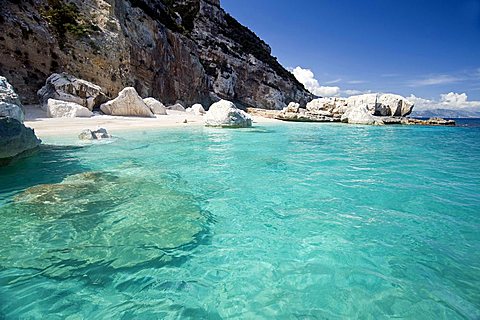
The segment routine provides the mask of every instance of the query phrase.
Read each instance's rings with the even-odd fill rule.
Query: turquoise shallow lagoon
[[[0,170],[0,319],[390,319],[480,319],[480,127],[375,127],[332,124],[283,124],[261,126],[243,130],[192,128],[122,133],[113,143],[81,144],[68,137],[51,138],[36,156]]]

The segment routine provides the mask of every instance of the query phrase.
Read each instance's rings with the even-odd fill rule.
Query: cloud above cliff
[[[417,110],[442,109],[480,109],[480,101],[469,101],[466,93],[457,93],[452,92],[445,94],[441,94],[439,99],[437,100],[423,99],[425,98],[417,97],[413,94],[406,98],[414,103],[416,111]]]
[[[309,69],[305,69],[299,66],[291,70],[291,71],[299,82],[303,84],[307,90],[314,94],[318,96],[323,96],[327,97],[332,96],[338,96],[340,93],[340,87],[336,86],[321,86],[319,82],[315,77],[314,73]]]

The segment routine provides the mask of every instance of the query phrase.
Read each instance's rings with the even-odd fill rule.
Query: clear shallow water
[[[479,319],[480,312],[480,127],[380,127],[304,124],[264,125],[248,130],[193,129],[170,129],[157,132],[125,133],[113,143],[82,146],[67,138],[50,139],[56,146],[45,147],[37,156],[0,170],[0,319],[341,319],[348,318]]]

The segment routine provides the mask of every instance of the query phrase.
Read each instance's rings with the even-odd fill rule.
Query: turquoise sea
[[[125,132],[109,143],[80,144],[73,136],[50,138],[37,155],[0,170],[0,319],[376,319],[480,319],[480,126],[451,127],[367,126],[286,123],[281,125],[258,125],[251,129],[233,130],[196,127],[140,132]]]

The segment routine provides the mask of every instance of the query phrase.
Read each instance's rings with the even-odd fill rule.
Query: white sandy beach
[[[199,116],[185,112],[168,110],[168,115],[160,115],[155,118],[127,117],[100,115],[96,115],[90,118],[48,118],[46,112],[41,109],[37,106],[25,106],[26,116],[25,125],[34,129],[39,138],[55,135],[78,135],[83,129],[95,129],[99,127],[105,128],[109,132],[114,134],[119,131],[166,128],[171,127],[200,126],[204,125],[203,116]],[[257,116],[253,116],[254,124],[280,122],[282,121]]]

